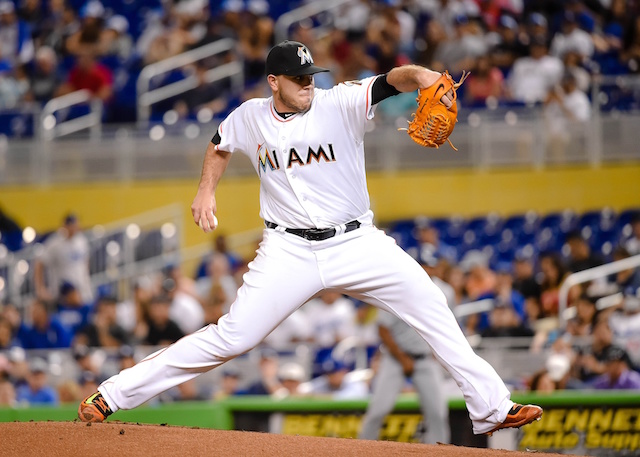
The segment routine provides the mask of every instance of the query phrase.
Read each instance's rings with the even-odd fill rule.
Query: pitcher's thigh
[[[240,351],[245,352],[261,342],[273,329],[323,287],[318,273],[313,254],[295,245],[288,245],[287,241],[277,237],[293,236],[272,233],[266,235],[254,261],[249,264],[249,270],[243,277],[243,283],[229,312],[218,321],[218,333],[228,344],[235,347],[233,352]]]
[[[395,314],[406,313],[414,314],[427,307],[449,311],[445,296],[440,289],[436,286],[420,264],[395,243],[394,239],[379,231],[372,234],[363,236],[348,249],[347,253],[354,252],[348,257],[355,260],[346,267],[338,265],[334,270],[337,283],[343,278],[347,278],[351,281],[346,286],[346,290],[364,301],[391,311]],[[340,267],[349,270],[344,273],[340,274]]]

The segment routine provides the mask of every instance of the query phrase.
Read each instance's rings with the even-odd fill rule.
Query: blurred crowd
[[[116,287],[91,288],[89,265],[90,246],[76,215],[66,215],[60,228],[45,239],[35,263],[35,297],[27,303],[4,302],[0,310],[0,405],[70,402],[80,400],[110,375],[138,361],[140,354],[146,355],[154,348],[167,345],[208,324],[214,324],[230,309],[249,261],[228,248],[224,233],[214,235],[212,249],[192,273],[185,273],[179,265],[171,264],[154,273],[138,277],[124,294]],[[640,211],[635,212],[609,255],[591,247],[579,229],[568,232],[559,250],[518,249],[510,261],[494,261],[484,250],[470,249],[460,255],[458,247],[443,242],[434,220],[418,216],[412,234],[416,245],[407,249],[443,291],[469,341],[503,339],[503,347],[547,355],[545,367],[532,375],[508,380],[516,389],[542,391],[565,389],[640,389],[640,268],[632,268],[571,287],[566,311],[559,312],[559,290],[567,275],[640,253]],[[299,308],[266,338],[258,349],[259,359],[252,370],[240,370],[233,363],[221,368],[221,381],[215,385],[190,382],[161,395],[156,401],[168,401],[222,398],[231,395],[329,395],[335,398],[367,397],[374,390],[382,343],[393,345],[388,328],[389,316],[366,303],[326,290]],[[75,365],[58,374],[57,384],[46,380],[53,370],[56,349],[72,355]],[[400,360],[408,375],[415,362],[431,355],[417,348],[405,348]],[[491,308],[459,313],[487,299],[492,301]],[[307,347],[308,363],[301,363],[299,348]],[[402,392],[416,390],[408,378]]]
[[[496,0],[352,0],[335,9],[296,22],[288,29],[288,37],[307,43],[317,64],[333,71],[316,75],[316,87],[327,88],[338,82],[352,80],[389,71],[394,66],[412,62],[457,76],[469,69],[472,74],[461,90],[460,102],[471,106],[528,105],[536,104],[551,105],[550,114],[581,122],[590,116],[588,95],[592,76],[599,74],[631,74],[640,72],[640,2],[633,0],[500,1]],[[237,41],[237,48],[152,79],[152,89],[195,75],[199,84],[194,89],[152,106],[156,121],[169,109],[179,116],[195,118],[203,108],[210,116],[222,116],[246,98],[268,94],[264,79],[264,60],[276,37],[275,23],[284,12],[309,2],[302,1],[230,0],[152,0],[141,2],[107,0],[0,0],[0,110],[20,108],[29,102],[42,104],[52,98],[85,88],[105,104],[105,122],[135,122],[136,81],[143,67],[227,37]],[[229,80],[206,83],[206,71],[234,59],[243,62],[244,90],[240,94],[232,92]],[[413,102],[413,95],[395,97],[382,105],[380,112],[391,116],[404,115]],[[618,107],[628,109],[629,97],[619,97]]]

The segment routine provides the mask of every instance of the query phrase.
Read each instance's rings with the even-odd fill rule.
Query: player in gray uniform
[[[386,312],[380,312],[378,319],[379,332],[382,343],[380,364],[374,382],[373,392],[358,438],[373,440],[377,439],[385,417],[393,410],[398,395],[405,384],[407,378],[411,379],[419,398],[420,407],[427,430],[421,439],[425,443],[447,443],[451,440],[448,419],[448,403],[443,391],[444,374],[441,366],[434,358],[430,347],[416,331],[400,319]]]
[[[432,86],[442,74],[416,65],[397,66],[387,74],[344,83],[327,90],[315,89],[313,74],[327,70],[316,66],[308,48],[300,42],[285,41],[272,48],[266,59],[266,74],[272,97],[247,100],[222,121],[206,151],[199,186],[191,208],[195,223],[208,233],[216,229],[216,189],[233,153],[249,156],[260,179],[260,213],[266,223],[263,238],[229,312],[214,325],[208,325],[103,382],[96,392],[81,402],[78,415],[83,421],[101,421],[118,409],[133,409],[161,392],[219,366],[256,346],[278,325],[305,302],[327,289],[349,295],[395,314],[417,330],[462,389],[475,434],[492,433],[498,429],[526,425],[543,415],[540,406],[514,404],[503,381],[489,364],[473,352],[448,305],[444,295],[418,263],[381,230],[374,226],[366,179],[364,143],[367,122],[373,118],[377,104],[388,97]],[[452,91],[440,99],[447,108],[454,106]]]

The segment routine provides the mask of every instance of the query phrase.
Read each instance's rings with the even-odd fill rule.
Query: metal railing
[[[295,9],[281,15],[276,22],[274,26],[274,30],[275,42],[278,43],[289,38],[289,28],[295,23],[333,9],[353,1],[354,0],[326,0],[322,2],[316,1],[308,3]]]
[[[494,308],[494,299],[484,299],[482,300],[460,304],[454,307],[452,311],[455,317],[459,320],[469,316],[490,311]]]
[[[573,286],[608,276],[608,275],[629,269],[640,267],[640,254],[627,258],[571,274],[565,279],[560,288],[559,293],[559,315],[561,326],[564,327],[569,316],[568,311],[568,301],[569,291]]]
[[[512,111],[519,119],[517,123],[509,125],[499,113],[478,110],[473,112],[480,118],[480,125],[471,125],[463,118],[457,125],[451,139],[459,150],[453,155],[441,150],[426,151],[397,130],[396,119],[377,118],[365,138],[368,171],[388,171],[470,167],[481,170],[509,167],[543,168],[560,164],[582,164],[632,162],[640,162],[640,150],[637,146],[637,127],[640,123],[640,114],[601,115],[599,120],[590,120],[584,129],[603,131],[603,137],[590,143],[595,152],[588,152],[585,148],[587,141],[584,134],[571,139],[562,155],[555,155],[544,148],[548,140],[542,120],[526,108]],[[150,179],[196,178],[200,175],[204,151],[217,127],[217,122],[201,124],[196,121],[190,121],[167,128],[161,142],[151,137],[149,131],[140,132],[134,128],[120,126],[103,133],[102,140],[89,143],[87,139],[73,138],[44,143],[31,140],[11,140],[0,164],[0,185],[24,184],[40,184],[50,182],[94,182],[100,180],[123,181]],[[225,174],[229,176],[253,175],[255,171],[249,159],[242,155],[234,155]],[[190,129],[200,130],[196,137],[190,136]]]
[[[199,83],[197,76],[193,74],[179,81],[154,89],[150,88],[152,79],[158,76],[182,67],[189,65],[207,58],[234,50],[237,44],[235,40],[227,38],[219,40],[170,58],[148,65],[142,69],[136,84],[137,94],[137,119],[139,125],[146,125],[150,117],[151,111],[151,105],[186,92],[197,87]],[[234,91],[241,91],[244,84],[243,65],[240,60],[235,60],[206,71],[204,78],[206,83],[212,83],[227,78],[231,78]]]
[[[175,258],[183,242],[182,237],[184,231],[182,226],[183,212],[181,205],[173,204],[103,225],[97,225],[84,231],[89,243],[90,257],[89,262],[92,284],[95,288],[110,283],[115,283],[126,278],[135,278],[137,271],[148,271],[148,264],[152,263],[160,268],[168,263],[168,258]],[[28,298],[35,296],[34,266],[36,259],[43,253],[44,245],[38,242],[32,242],[19,251],[10,252],[3,245],[0,254],[0,270],[5,270],[6,281],[0,288],[0,295],[17,304],[25,304]],[[129,289],[123,289],[123,295],[127,296]],[[159,232],[159,236],[146,237]]]
[[[114,286],[120,298],[129,298],[132,291],[134,281],[141,276],[157,273],[169,264],[178,265],[200,260],[212,253],[212,243],[202,243],[184,249],[183,206],[178,204],[172,204],[103,225],[97,225],[83,231],[89,240],[91,281],[94,290],[107,285]],[[0,272],[5,271],[0,277],[7,277],[0,285],[0,298],[8,298],[12,303],[28,306],[29,298],[35,297],[34,268],[35,261],[42,252],[43,246],[39,243],[33,243],[16,252],[9,252],[5,246],[0,245]],[[262,229],[253,229],[248,231],[227,235],[227,243],[231,250],[245,251],[248,246],[253,247],[262,233]]]
[[[94,97],[89,90],[84,89],[51,99],[44,105],[39,116],[38,129],[38,134],[41,139],[46,140],[50,140],[86,129],[90,129],[92,138],[96,138],[100,136],[102,125],[102,118],[103,108],[102,101]],[[84,105],[89,104],[89,112],[84,115],[70,119],[60,121],[56,118],[55,113],[79,105]]]

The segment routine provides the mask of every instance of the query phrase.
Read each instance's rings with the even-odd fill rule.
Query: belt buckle
[[[335,229],[307,229],[304,233],[304,237],[311,241],[321,241],[330,238],[335,235],[336,231]]]

